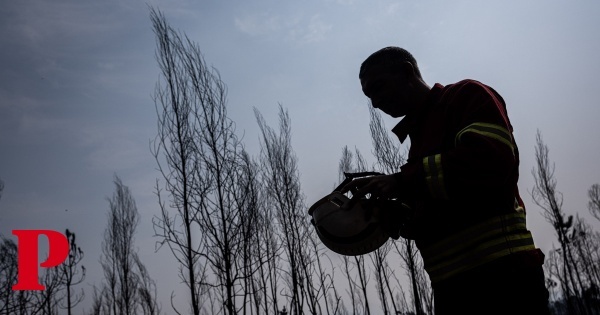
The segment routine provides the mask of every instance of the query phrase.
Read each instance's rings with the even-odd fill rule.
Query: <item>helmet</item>
[[[324,245],[335,252],[339,254],[351,256],[365,254],[375,250],[382,246],[390,236],[383,229],[379,221],[378,208],[369,206],[367,199],[359,201],[349,208],[350,198],[338,192],[334,192],[324,197],[315,203],[309,210],[309,215],[312,215],[311,223],[315,226],[317,234]]]
[[[399,201],[395,200],[362,197],[364,198],[353,200],[338,191],[349,180],[345,181],[332,192],[318,201],[309,208],[308,213],[312,217],[311,222],[315,228],[319,238],[326,247],[339,254],[349,256],[364,255],[379,248],[391,237],[397,240],[402,224],[404,215],[408,213],[408,207]],[[380,173],[356,173],[354,174],[346,174],[347,179],[351,178]]]

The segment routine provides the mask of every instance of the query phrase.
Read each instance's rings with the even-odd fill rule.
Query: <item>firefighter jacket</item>
[[[414,238],[432,283],[443,280],[496,259],[516,253],[537,252],[531,234],[525,226],[525,210],[517,188],[519,173],[519,152],[512,133],[513,129],[507,115],[505,103],[501,96],[492,88],[474,80],[464,80],[453,84],[444,86],[437,84],[432,87],[427,102],[402,119],[392,130],[402,142],[410,137],[410,148],[407,162],[395,176],[403,190],[403,198],[407,204],[415,209],[413,224]]]

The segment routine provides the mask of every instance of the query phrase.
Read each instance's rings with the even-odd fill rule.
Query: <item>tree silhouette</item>
[[[156,57],[161,73],[162,82],[157,83],[154,98],[158,119],[158,134],[153,143],[152,152],[155,157],[164,182],[164,188],[169,195],[167,203],[162,200],[160,187],[157,180],[156,189],[161,213],[153,219],[155,234],[160,238],[159,247],[167,245],[180,266],[180,278],[189,290],[190,306],[194,315],[200,315],[202,292],[201,281],[205,278],[206,270],[200,260],[203,250],[202,243],[197,237],[201,228],[197,218],[203,200],[197,197],[205,195],[209,188],[209,179],[199,177],[201,160],[198,156],[198,149],[194,140],[197,123],[194,119],[195,113],[199,109],[196,105],[188,73],[194,71],[195,65],[190,65],[191,60],[186,59],[186,41],[169,25],[161,12],[151,8],[150,15],[157,43]]]
[[[553,227],[557,236],[560,246],[555,252],[560,255],[560,259],[553,255],[554,260],[546,270],[557,279],[566,302],[568,313],[591,314],[590,306],[580,298],[586,286],[581,265],[577,255],[577,248],[573,238],[577,235],[577,229],[575,228],[573,215],[566,215],[562,207],[563,203],[562,195],[557,189],[557,181],[554,175],[555,165],[550,163],[548,146],[544,142],[541,133],[538,129],[536,137],[535,157],[536,165],[532,171],[535,182],[531,195],[534,203],[542,209],[542,215]]]
[[[420,256],[413,241],[406,239],[399,240],[400,246],[395,242],[394,247],[402,260],[411,285],[413,305],[416,315],[426,314],[424,308],[432,310],[433,306],[431,297],[432,292],[427,280]],[[390,174],[400,172],[400,168],[406,161],[406,151],[403,151],[397,141],[390,137],[389,132],[386,128],[380,113],[370,105],[370,129],[373,147],[373,153],[377,162],[376,166],[377,170],[383,173]],[[390,298],[393,298],[393,292],[390,292]]]
[[[17,296],[19,291],[13,291],[12,286],[17,282],[17,245],[13,240],[6,238],[0,234],[0,314],[7,314],[16,313],[18,302]]]
[[[153,282],[149,277],[146,269],[139,258],[134,244],[136,229],[139,223],[139,215],[135,201],[128,187],[123,184],[119,177],[114,177],[115,190],[112,197],[108,199],[109,204],[108,219],[102,244],[102,253],[100,261],[104,272],[104,282],[99,295],[95,294],[94,304],[101,304],[92,308],[104,310],[109,314],[119,315],[142,314],[157,314],[156,299],[155,293],[152,289]]]
[[[277,222],[279,241],[282,245],[288,268],[282,269],[285,283],[288,291],[283,294],[289,299],[289,313],[294,314],[303,314],[306,306],[308,313],[315,314],[322,312],[320,303],[324,303],[327,311],[334,306],[327,303],[330,290],[334,291],[331,279],[326,275],[320,260],[320,256],[318,252],[316,235],[305,216],[306,210],[300,184],[299,173],[297,167],[297,159],[291,144],[291,122],[287,112],[280,104],[279,109],[279,134],[268,126],[260,113],[255,108],[255,114],[261,133],[261,161],[265,191],[269,199],[268,203],[274,210],[274,217]]]
[[[61,275],[61,279],[60,283],[62,291],[65,291],[64,296],[61,300],[62,301],[61,308],[66,309],[68,314],[71,315],[73,307],[79,304],[84,298],[84,293],[83,288],[79,294],[72,294],[73,287],[83,282],[85,278],[86,270],[84,266],[79,266],[84,256],[83,252],[79,246],[77,246],[75,234],[66,229],[65,234],[69,244],[69,253],[65,262],[58,267],[58,271]]]

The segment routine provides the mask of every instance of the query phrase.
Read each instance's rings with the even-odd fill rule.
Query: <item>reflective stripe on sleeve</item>
[[[505,128],[499,125],[489,123],[485,123],[477,122],[479,123],[474,123],[466,127],[457,133],[455,140],[456,145],[460,143],[461,139],[464,134],[469,132],[474,133],[490,138],[497,140],[505,144],[510,148],[514,156],[514,149],[513,140],[510,132]]]
[[[444,183],[444,177],[441,160],[441,154],[438,154],[430,156],[424,158],[423,161],[426,182],[430,193],[434,198],[443,199],[448,199]]]

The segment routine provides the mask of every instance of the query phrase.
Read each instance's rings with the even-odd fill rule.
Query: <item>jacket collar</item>
[[[429,107],[437,101],[444,86],[438,83],[436,83],[431,89],[427,98],[426,102],[417,107],[413,112],[405,116],[391,131],[397,136],[401,143],[403,143],[416,126],[418,121],[423,117]]]

